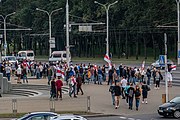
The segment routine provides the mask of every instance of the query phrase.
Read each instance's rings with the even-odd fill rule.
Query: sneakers
[[[141,102],[144,104],[144,101]]]
[[[145,103],[147,104],[149,102],[146,101]]]

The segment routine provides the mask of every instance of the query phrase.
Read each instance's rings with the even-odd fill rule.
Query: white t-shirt
[[[126,79],[122,79],[121,82],[122,87],[126,87],[127,83],[127,80]]]
[[[172,76],[170,72],[167,72],[167,79],[168,81],[172,81]]]
[[[16,72],[17,72],[18,76],[20,74],[22,74],[22,69],[19,67]]]

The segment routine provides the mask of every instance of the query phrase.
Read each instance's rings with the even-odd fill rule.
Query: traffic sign
[[[180,58],[180,51],[178,51],[178,58]]]
[[[159,65],[165,65],[165,56],[164,55],[160,55],[159,58]]]

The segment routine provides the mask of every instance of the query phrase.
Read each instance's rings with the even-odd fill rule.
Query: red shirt
[[[60,80],[57,80],[55,84],[57,88],[57,89],[62,88],[63,84],[64,83]]]

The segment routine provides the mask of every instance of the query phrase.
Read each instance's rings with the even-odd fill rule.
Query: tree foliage
[[[109,28],[110,38],[110,51],[114,54],[120,57],[122,53],[126,51],[126,55],[131,56],[143,56],[145,52],[144,53],[144,49],[150,57],[154,47],[158,49],[160,55],[164,48],[162,47],[163,40],[163,33],[166,32],[169,34],[169,40],[171,41],[169,47],[171,48],[168,53],[174,53],[176,50],[176,33],[177,29],[172,28],[160,29],[156,27],[159,25],[177,25],[177,8],[175,0],[119,0],[118,3],[110,7],[109,12],[110,24]],[[66,0],[1,0],[0,9],[0,14],[4,16],[10,13],[15,11],[16,14],[7,18],[7,22],[17,25],[17,26],[6,25],[10,28],[11,27],[15,28],[18,26],[21,28],[31,28],[33,31],[8,31],[8,40],[10,44],[12,40],[11,38],[13,33],[13,39],[17,50],[22,49],[18,47],[21,43],[23,38],[24,45],[29,43],[28,41],[32,41],[32,45],[29,47],[26,45],[29,49],[34,49],[39,50],[37,45],[41,45],[42,52],[37,52],[37,54],[44,52],[48,53],[46,48],[48,47],[48,35],[44,36],[31,36],[31,34],[45,34],[49,32],[49,23],[47,14],[36,10],[36,7],[50,12],[58,8],[63,8],[63,10],[53,13],[52,18],[52,36],[56,37],[57,44],[55,49],[61,50],[65,48],[65,31],[64,27],[66,19],[66,10],[65,8],[66,4]],[[77,26],[74,26],[75,30],[72,28],[70,39],[70,43],[75,45],[76,47],[72,49],[77,53],[74,55],[83,56],[89,56],[102,55],[105,53],[105,49],[106,25],[102,26],[95,26],[95,28],[101,29],[101,32],[78,32]],[[106,23],[106,14],[105,10],[102,6],[95,4],[93,0],[69,0],[70,12],[70,22],[79,23],[86,23],[101,22]],[[103,4],[112,3],[116,0],[96,0]],[[172,57],[176,57],[176,52]],[[23,45],[22,48],[27,49]],[[138,49],[136,51],[132,49]],[[0,26],[3,28],[3,25]],[[3,31],[0,32],[3,34]]]

